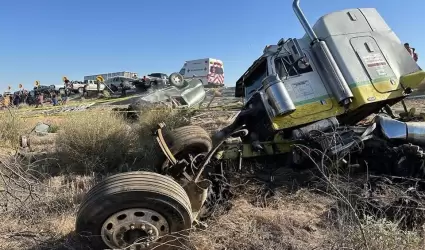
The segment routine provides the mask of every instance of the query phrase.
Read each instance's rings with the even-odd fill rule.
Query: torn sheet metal
[[[197,79],[187,82],[186,86],[182,88],[178,88],[174,86],[169,86],[164,88],[158,89],[151,88],[152,92],[151,93],[140,98],[141,100],[153,103],[172,101],[171,102],[177,101],[181,106],[185,106],[190,107],[199,104],[204,100],[206,96],[206,92],[201,81]]]

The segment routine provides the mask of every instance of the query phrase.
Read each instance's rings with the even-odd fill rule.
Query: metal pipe
[[[307,34],[309,36],[312,41],[318,40],[318,38],[314,31],[310,25],[304,14],[301,9],[299,5],[300,0],[294,0],[293,5],[293,9],[300,22]]]

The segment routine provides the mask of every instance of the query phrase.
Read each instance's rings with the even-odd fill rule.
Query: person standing
[[[100,93],[100,87],[101,83],[98,79],[97,81],[97,92]]]
[[[19,93],[16,93],[14,96],[13,101],[13,105],[17,107],[19,107],[20,101],[21,99]]]
[[[40,106],[42,107],[43,106],[44,98],[43,93],[40,92],[37,97],[37,103],[35,108],[39,108],[37,107]]]
[[[415,61],[416,63],[418,60],[418,56],[416,52],[415,53],[415,48],[411,48],[412,50],[413,58]]]
[[[411,47],[410,49],[410,44],[408,43],[404,43],[404,46],[410,55],[413,56],[413,53]]]
[[[126,96],[126,87],[123,80],[121,78],[120,88],[121,86],[122,96]]]
[[[57,106],[58,104],[57,98],[56,94],[53,94],[52,96],[52,100],[51,98],[53,106]]]
[[[62,105],[66,105],[68,97],[66,94],[63,94],[61,97]]]

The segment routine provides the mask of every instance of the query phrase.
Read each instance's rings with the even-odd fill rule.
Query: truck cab
[[[424,73],[405,49],[402,43],[375,9],[371,8],[349,9],[331,13],[320,18],[312,28],[301,13],[294,5],[295,11],[306,31],[306,35],[298,39],[280,39],[276,45],[269,45],[264,48],[263,53],[237,81],[235,93],[235,97],[244,97],[247,104],[258,91],[266,92],[267,100],[275,114],[271,114],[272,126],[275,130],[290,128],[336,116],[344,124],[353,124],[363,119],[370,113],[377,112],[387,105],[391,106],[407,96],[415,86],[424,82]],[[272,91],[270,86],[280,86]],[[271,77],[275,77],[274,83],[270,82]],[[275,85],[279,80],[282,84]]]

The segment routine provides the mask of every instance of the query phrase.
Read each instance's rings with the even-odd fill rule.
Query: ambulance
[[[224,86],[224,72],[223,63],[221,60],[210,58],[201,59],[186,61],[183,66],[179,73],[186,79],[189,80],[194,79],[198,79],[202,81],[204,87],[219,87]]]

